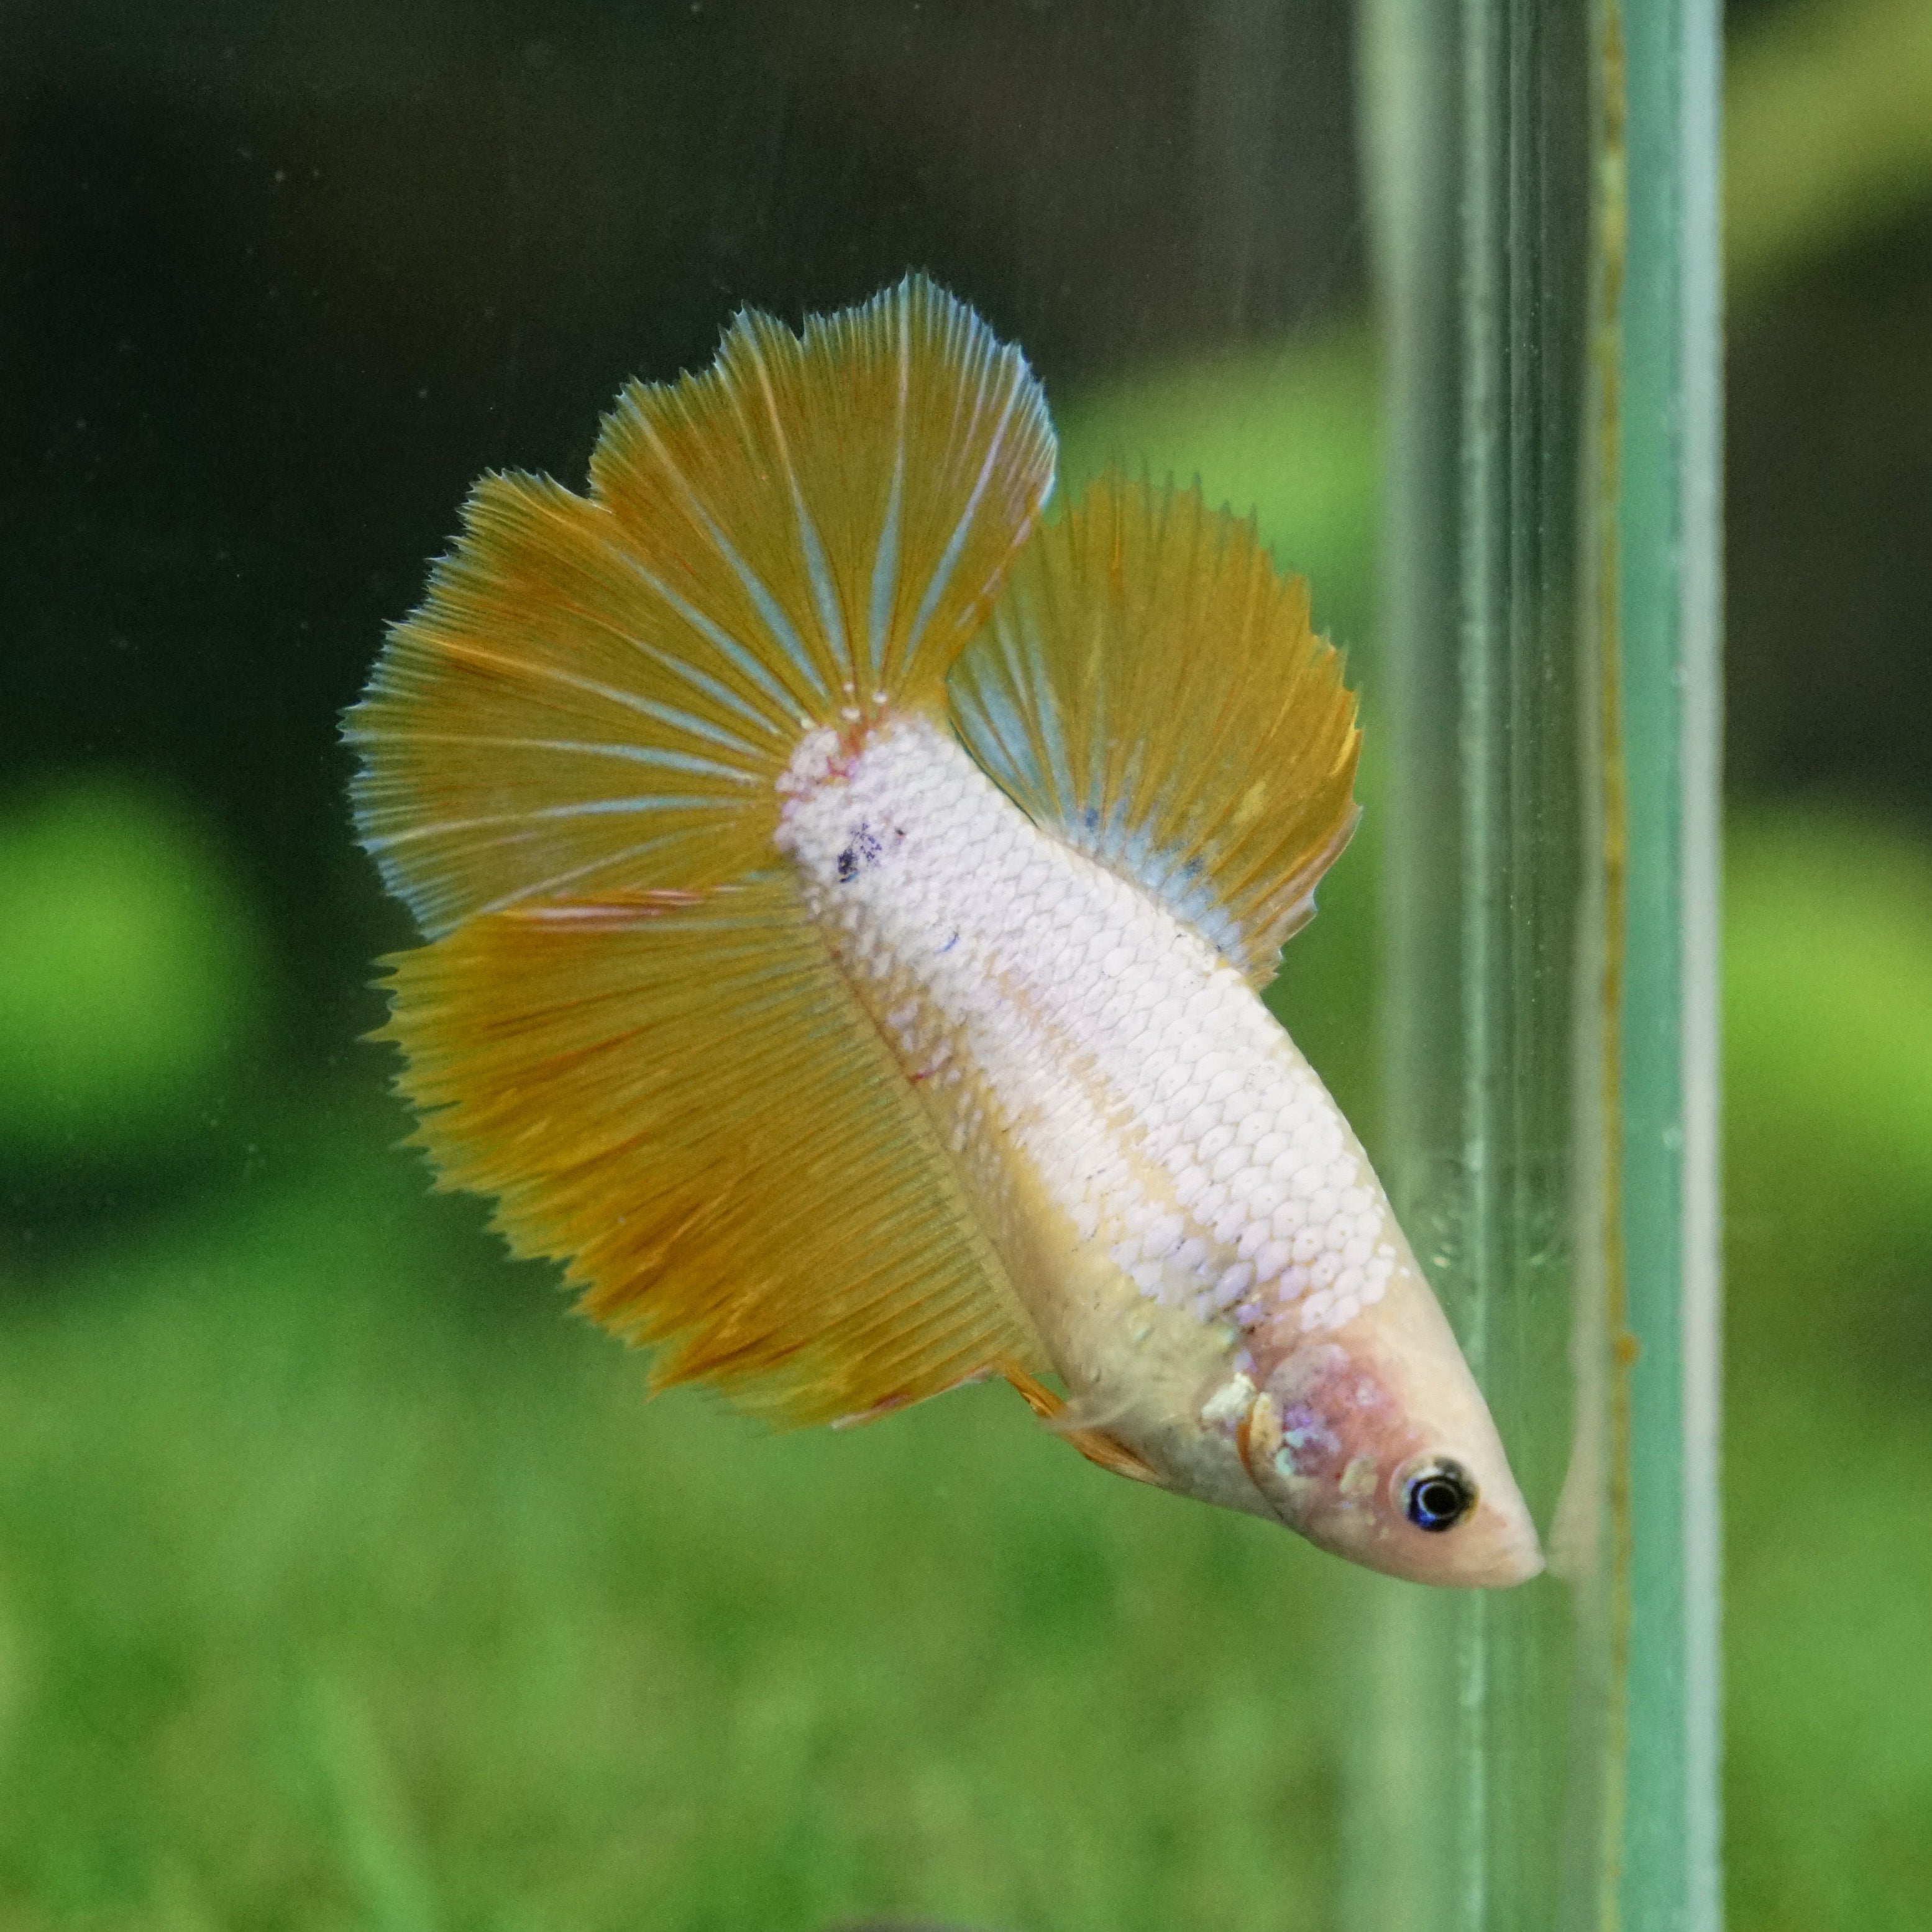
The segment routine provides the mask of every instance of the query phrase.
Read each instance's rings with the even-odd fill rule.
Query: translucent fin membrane
[[[955,667],[950,687],[954,728],[980,766],[1032,818],[1154,892],[1260,986],[1274,975],[1282,941],[1312,914],[1315,883],[1345,845],[1358,816],[1352,796],[1359,736],[1338,653],[1310,630],[1306,584],[1278,574],[1249,523],[1206,509],[1198,490],[1156,490],[1108,473],[1058,523],[1039,532],[1020,560],[990,625]]]
[[[402,1088],[422,1112],[419,1138],[434,1154],[445,1184],[496,1196],[496,1223],[518,1253],[562,1259],[589,1312],[620,1333],[661,1345],[654,1371],[659,1384],[705,1378],[778,1420],[808,1424],[889,1411],[988,1371],[1027,1374],[1044,1359],[994,1255],[977,1230],[924,1112],[804,913],[788,874],[695,892],[659,892],[484,915],[393,962],[395,1013],[386,1031],[408,1054]]]
[[[936,705],[952,659],[979,626],[1051,486],[1055,447],[1040,392],[1018,350],[1000,344],[969,308],[916,277],[858,308],[807,322],[802,337],[753,311],[733,323],[712,370],[670,385],[632,385],[602,429],[586,498],[538,476],[492,475],[476,488],[455,548],[434,569],[424,605],[394,632],[345,734],[363,759],[353,789],[359,828],[387,881],[432,935],[473,914],[556,897],[722,883],[766,862],[778,802],[772,784],[806,729],[856,724],[885,706]]]

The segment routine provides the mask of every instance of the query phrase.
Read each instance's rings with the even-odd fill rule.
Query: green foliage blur
[[[972,1390],[852,1434],[770,1437],[701,1396],[644,1402],[638,1363],[563,1311],[547,1273],[504,1262],[474,1205],[431,1196],[373,1048],[298,1083],[266,1048],[284,989],[232,856],[172,797],[83,772],[0,816],[0,1932],[218,1928],[805,1929],[884,1914],[1061,1932],[1330,1925],[1348,1669],[1363,1591],[1407,1587],[1354,1576],[1279,1532],[1106,1478],[1040,1432],[1005,1390]],[[1728,1306],[1726,1433],[1728,1905],[1737,1932],[1894,1932],[1932,1922],[1932,1544],[1918,1498],[1932,1453],[1932,850],[1903,822],[1826,802],[1738,799],[1724,907]],[[1076,395],[1064,411],[1069,484],[1116,454],[1257,512],[1365,676],[1369,818],[1288,959],[1276,1001],[1344,1103],[1372,1123],[1377,849],[1374,662],[1376,371],[1360,340]],[[1760,287],[1786,232],[1809,248],[1866,204],[1810,194],[1744,220]]]
[[[90,1160],[154,1155],[195,1106],[214,1105],[258,1023],[265,977],[245,906],[190,826],[164,805],[123,785],[81,778],[0,821],[0,1146],[14,1158],[50,1162],[72,1157],[77,1143]]]
[[[467,1208],[427,1198],[416,1156],[389,1150],[400,1118],[366,1089],[289,1102],[256,1168],[0,1298],[0,1926],[802,1926],[891,1910],[988,1926],[1280,1928],[1330,1923],[1351,1606],[1376,1588],[1274,1530],[1107,1478],[1037,1431],[1005,1390],[978,1390],[854,1434],[772,1438],[699,1396],[643,1402],[637,1363],[561,1310],[543,1271],[503,1264]],[[1794,812],[1741,818],[1732,838],[1726,938],[1731,1210],[1727,1462],[1730,1876],[1737,1926],[1905,1928],[1932,1902],[1932,1669],[1924,1640],[1932,1548],[1901,1522],[1932,1442],[1932,858],[1883,826]],[[1366,954],[1322,992],[1366,1027]],[[179,954],[156,1000],[194,1001],[196,963]],[[80,1011],[63,1042],[82,1068],[96,1046]],[[80,1082],[50,1082],[68,1131]],[[208,945],[243,952],[246,934],[212,923]]]

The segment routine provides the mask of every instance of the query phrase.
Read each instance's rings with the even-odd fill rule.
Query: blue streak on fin
[[[892,478],[875,556],[868,607],[867,682],[875,686],[884,670],[893,603],[898,580],[901,515],[904,492],[904,452],[902,445],[896,453]]]

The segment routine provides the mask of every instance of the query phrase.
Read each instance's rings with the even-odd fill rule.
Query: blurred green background
[[[369,959],[407,938],[352,848],[334,735],[386,621],[412,603],[470,476],[487,464],[580,477],[598,410],[632,372],[666,376],[706,356],[742,299],[790,316],[932,268],[1025,344],[1047,380],[1074,477],[1116,452],[1253,505],[1283,561],[1308,572],[1374,717],[1378,397],[1350,105],[1354,50],[1342,5],[22,5],[0,19],[0,1928],[812,1928],[866,1914],[1042,1931],[1333,1923],[1351,1628],[1365,1588],[1268,1526],[1108,1478],[1040,1433],[1004,1391],[975,1390],[849,1436],[767,1436],[699,1395],[645,1405],[634,1359],[566,1316],[544,1271],[507,1264],[470,1204],[431,1196],[370,1047]],[[1732,9],[1729,503],[1726,1797],[1730,1922],[1744,1932],[1932,1924],[1932,10],[1922,0],[1762,0]],[[1290,951],[1279,999],[1304,1046],[1373,1137],[1376,846],[1366,832]]]

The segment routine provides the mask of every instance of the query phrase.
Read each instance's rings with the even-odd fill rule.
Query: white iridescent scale
[[[849,755],[828,730],[807,738],[780,783],[787,800],[777,842],[802,873],[808,906],[950,1146],[1024,1295],[1035,1269],[1012,1264],[1016,1216],[1044,1208],[1059,1218],[1079,1249],[1104,1255],[1145,1302],[1185,1313],[1235,1352],[1234,1366],[1252,1372],[1252,1352],[1279,1354],[1301,1335],[1340,1328],[1414,1267],[1360,1146],[1317,1077],[1240,974],[1150,896],[1035,825],[994,788],[943,728],[917,718],[886,722]],[[1045,1332],[1058,1324],[1036,1305],[1030,1310]]]

